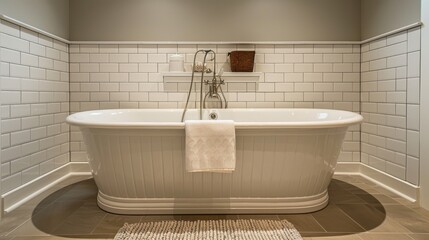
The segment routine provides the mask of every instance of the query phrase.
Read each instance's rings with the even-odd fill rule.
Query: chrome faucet
[[[192,69],[191,82],[184,110],[183,111],[181,120],[183,123],[187,109],[194,81],[195,70],[196,62],[196,58],[199,53],[204,53],[204,56],[202,66],[200,85],[200,102],[199,106],[200,110],[199,115],[200,120],[202,120],[202,113],[203,107],[206,108],[206,104],[207,98],[216,98],[220,103],[220,108],[227,108],[227,101],[223,92],[221,85],[225,84],[224,80],[221,77],[223,73],[223,68],[217,75],[216,70],[216,53],[212,49],[208,50],[199,50],[195,53],[193,61]],[[211,81],[207,80],[204,80],[204,73],[211,73],[210,69],[205,69],[207,57],[209,53],[213,54],[213,57],[207,61],[213,61],[213,77]],[[209,85],[209,91],[205,95],[203,99],[204,92],[203,91],[203,85]]]

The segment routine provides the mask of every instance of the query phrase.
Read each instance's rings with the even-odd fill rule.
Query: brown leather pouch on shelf
[[[254,60],[255,55],[255,51],[233,51],[227,54],[230,58],[230,62],[231,70],[233,72],[253,72]]]

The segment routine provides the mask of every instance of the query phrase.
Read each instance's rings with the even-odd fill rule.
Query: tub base
[[[271,214],[288,213],[292,214],[299,213],[305,213],[317,211],[325,207],[328,203],[328,191],[313,196],[288,198],[118,198],[109,196],[99,191],[97,199],[99,207],[108,212],[119,214],[135,215],[166,214]]]

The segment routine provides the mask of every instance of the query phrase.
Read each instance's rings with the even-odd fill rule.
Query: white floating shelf
[[[261,72],[224,72],[222,76],[222,80],[223,79],[227,82],[259,82],[260,79],[263,73]],[[163,72],[165,73],[161,73],[161,74],[163,78],[164,82],[190,82],[192,74],[191,72]],[[194,81],[197,82],[200,80],[201,74],[202,73],[195,73],[194,76]],[[204,79],[208,79],[212,78],[213,74],[214,73],[205,73],[204,75]]]

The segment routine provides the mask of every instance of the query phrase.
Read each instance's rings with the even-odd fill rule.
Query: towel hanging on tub
[[[186,145],[186,170],[189,172],[208,172],[229,173],[235,170],[236,160],[236,149],[235,128],[233,120],[187,120],[185,123]]]

